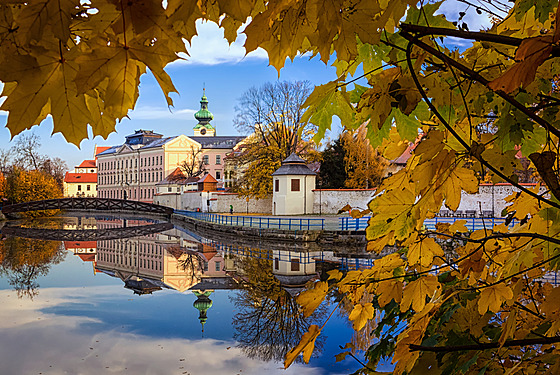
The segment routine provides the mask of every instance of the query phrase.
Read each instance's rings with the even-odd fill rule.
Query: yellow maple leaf
[[[449,226],[449,232],[453,233],[457,232],[464,233],[468,232],[468,230],[465,225],[467,221],[464,219],[463,219],[455,221],[452,225]]]
[[[398,280],[386,280],[378,283],[377,286],[376,292],[378,295],[378,302],[380,307],[384,307],[393,300],[397,303],[400,303],[402,298],[403,283]]]
[[[375,312],[372,303],[367,303],[363,304],[359,304],[355,305],[352,311],[349,315],[349,320],[353,321],[353,326],[354,330],[358,331],[362,329],[366,324],[369,320],[373,319]]]
[[[324,281],[319,282],[315,283],[314,288],[306,290],[299,295],[296,300],[304,309],[304,317],[309,317],[322,302],[326,295],[328,291],[328,283]]]
[[[453,211],[457,210],[461,200],[461,191],[463,190],[468,193],[473,194],[478,192],[478,180],[472,170],[460,167],[459,167],[452,170],[448,178],[443,185],[445,192],[445,204],[449,209]]]
[[[314,348],[316,338],[318,337],[322,330],[316,325],[311,325],[308,331],[302,337],[298,345],[288,352],[286,355],[284,363],[284,368],[288,368],[299,355],[303,353],[303,359],[305,363],[308,363]]]
[[[440,245],[436,243],[434,238],[429,237],[421,240],[417,241],[410,245],[407,254],[409,264],[414,265],[418,264],[425,268],[430,267],[432,264],[434,256],[443,256],[444,254],[442,249]]]
[[[513,293],[510,287],[509,287],[503,283],[499,283],[483,289],[479,297],[478,304],[478,310],[480,315],[484,315],[488,310],[495,313],[499,312],[501,307],[502,303],[508,300],[513,298]]]
[[[396,239],[403,239],[408,237],[409,231],[416,225],[418,218],[417,212],[414,209],[416,198],[415,194],[407,190],[395,191],[387,192],[375,198],[369,205],[370,210],[375,214],[370,220],[366,232],[366,237],[370,240],[394,231]]]
[[[423,310],[426,304],[426,297],[434,297],[441,286],[436,276],[430,275],[426,275],[408,283],[403,290],[402,302],[400,306],[402,312],[407,311],[411,306],[413,310],[418,312]]]

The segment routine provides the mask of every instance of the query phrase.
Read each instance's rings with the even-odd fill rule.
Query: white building
[[[305,161],[295,154],[292,154],[283,161],[281,167],[272,174],[273,180],[273,204],[272,211],[273,215],[289,215],[312,214],[313,210],[314,194],[316,175],[306,164]]]
[[[213,117],[207,108],[208,102],[204,95],[201,101],[201,110],[196,113],[195,117],[199,122],[194,128],[194,136],[181,135],[170,137],[165,137],[150,130],[137,130],[134,134],[127,136],[124,144],[111,147],[97,154],[98,162],[98,197],[105,198],[132,199],[152,203],[158,191],[156,184],[163,180],[177,169],[184,161],[191,162],[193,158],[201,158],[206,171],[218,180],[219,186],[223,185],[223,159],[245,137],[241,136],[216,136],[216,131],[210,123]]]

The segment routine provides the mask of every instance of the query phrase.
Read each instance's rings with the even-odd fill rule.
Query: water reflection
[[[14,237],[3,238],[0,242],[0,275],[6,277],[9,283],[17,293],[19,298],[25,297],[34,298],[38,293],[39,284],[36,279],[49,273],[52,264],[56,264],[64,259],[65,253],[60,241],[47,241]]]
[[[115,327],[133,325],[142,332],[152,325],[173,324],[163,321],[156,323],[150,319],[150,311],[160,319],[181,321],[186,308],[190,317],[185,327],[174,332],[157,329],[160,334],[190,337],[197,331],[199,339],[217,337],[216,327],[226,327],[235,348],[247,358],[263,363],[282,362],[285,355],[299,340],[310,324],[321,324],[333,308],[325,304],[305,320],[294,298],[308,281],[319,278],[327,269],[344,265],[344,257],[323,251],[296,251],[288,247],[271,250],[257,246],[242,246],[210,240],[181,228],[174,228],[157,233],[142,231],[147,226],[159,224],[151,221],[105,217],[89,218],[62,218],[43,222],[21,222],[19,232],[12,226],[1,235],[9,234],[0,243],[2,267],[0,276],[5,276],[19,298],[37,296],[38,289],[37,277],[46,275],[52,266],[62,261],[67,250],[81,259],[82,264],[89,264],[95,278],[111,279],[120,284],[121,293],[107,287],[107,294],[137,296],[142,301],[142,308],[137,308],[128,313],[125,305],[119,304],[118,309],[109,315],[97,310],[93,313],[89,305],[76,309],[76,303],[53,308],[52,312],[66,316],[85,314],[81,310],[87,310],[88,319],[114,322]],[[23,235],[28,228],[39,229],[42,225],[54,233],[55,229],[79,232],[91,231],[104,232],[139,227],[144,235],[115,239],[50,241],[12,237],[16,234]],[[331,367],[338,348],[326,350],[326,341],[329,334],[324,334],[316,344],[315,356],[328,351]],[[183,300],[170,302],[171,295],[189,294],[194,296],[188,304]],[[341,366],[353,369],[360,368],[359,364],[346,361]],[[231,306],[225,320],[223,313],[227,305]],[[340,333],[332,333],[338,345],[344,342],[336,339]]]

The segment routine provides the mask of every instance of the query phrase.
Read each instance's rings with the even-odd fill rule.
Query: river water
[[[337,304],[327,300],[312,317],[304,319],[294,299],[306,282],[321,277],[329,269],[341,266],[340,261],[331,251],[295,251],[289,247],[244,246],[213,240],[171,225],[157,227],[158,222],[137,218],[80,216],[16,222],[9,222],[1,229],[0,256],[0,374],[238,374],[349,374],[362,367],[351,355],[336,363],[335,355],[341,352],[339,346],[349,342],[363,349],[370,344],[368,339],[355,334],[345,314],[336,312],[329,321],[317,342],[315,352],[309,364],[295,363],[287,370],[283,370],[283,357],[299,340],[310,324],[322,325]],[[357,358],[363,359],[363,351],[356,350]]]

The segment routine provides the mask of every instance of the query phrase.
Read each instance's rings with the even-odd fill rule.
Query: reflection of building
[[[193,293],[197,298],[193,304],[193,305],[199,312],[199,320],[202,326],[202,332],[204,332],[204,325],[207,320],[207,312],[210,307],[212,307],[212,301],[209,297],[214,290],[194,290]]]
[[[208,259],[208,254],[198,252],[198,244],[193,244],[191,240],[183,238],[185,234],[176,230],[172,230],[162,233],[126,239],[99,241],[97,252],[97,270],[122,279],[128,287],[134,280],[136,287],[135,293],[141,288],[146,289],[150,284],[159,288],[171,288],[182,292],[195,286],[206,278],[225,277],[225,270],[215,271],[223,262],[222,257],[216,254]],[[120,221],[98,220],[98,228],[119,227],[123,225]],[[144,222],[128,220],[127,226],[145,225]],[[212,271],[204,271],[209,265],[213,266]],[[157,290],[152,288],[151,291]]]
[[[81,258],[85,262],[93,262],[94,267],[95,265],[97,245],[97,241],[64,241],[64,246],[67,251],[71,251],[75,255]]]

